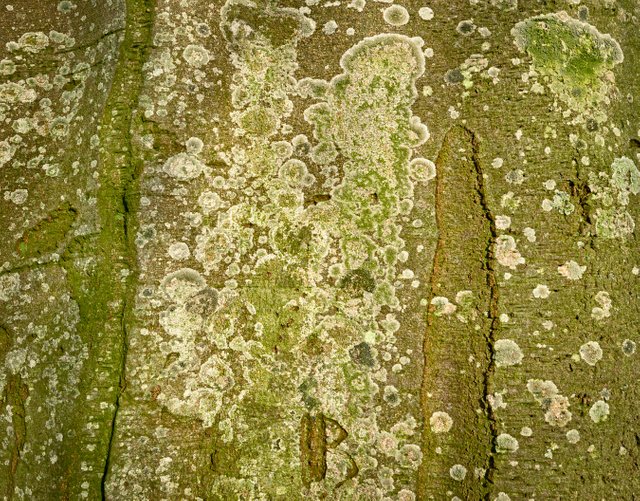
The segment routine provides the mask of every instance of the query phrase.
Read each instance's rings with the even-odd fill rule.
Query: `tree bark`
[[[640,256],[637,221],[640,214],[639,6],[635,0],[454,0],[447,2],[232,0],[153,0],[63,1],[7,0],[0,17],[0,259],[0,487],[1,499],[266,499],[416,500],[634,499],[640,491],[639,367],[636,350],[640,312]]]

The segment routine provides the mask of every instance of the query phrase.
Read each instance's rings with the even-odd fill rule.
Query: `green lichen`
[[[532,58],[533,66],[539,73],[548,78],[549,87],[559,98],[573,110],[580,112],[601,106],[608,98],[614,88],[612,71],[615,66],[623,62],[623,53],[618,42],[609,35],[600,33],[594,26],[569,16],[564,10],[556,13],[532,17],[516,24],[511,33],[514,37],[516,46]]]
[[[640,172],[633,161],[626,157],[615,158],[611,165],[611,172],[590,173],[589,179],[590,197],[590,203],[594,205],[595,231],[598,236],[604,239],[625,239],[631,236],[635,228],[635,221],[628,209],[630,197],[640,195]]]
[[[381,430],[370,418],[374,405],[397,406],[403,398],[391,383],[382,388],[371,373],[381,364],[376,343],[393,343],[403,299],[394,282],[414,273],[399,267],[408,258],[400,222],[413,210],[414,178],[424,184],[433,178],[435,166],[426,159],[411,163],[413,148],[428,140],[428,128],[409,110],[417,96],[415,82],[425,69],[420,40],[397,35],[381,35],[365,39],[346,52],[340,62],[343,72],[328,82],[319,80],[295,81],[297,42],[309,34],[313,23],[296,10],[233,0],[222,9],[222,30],[226,37],[235,73],[231,85],[235,146],[221,155],[230,166],[224,185],[234,185],[236,192],[219,190],[217,200],[203,194],[199,199],[209,215],[198,234],[193,255],[204,271],[205,280],[219,283],[216,306],[205,314],[188,308],[189,301],[176,301],[179,278],[172,272],[161,282],[167,308],[159,315],[164,337],[160,349],[168,359],[161,374],[157,402],[174,415],[200,419],[204,427],[224,426],[225,434],[215,445],[217,465],[235,463],[210,485],[210,495],[226,497],[247,493],[246,478],[252,479],[251,493],[277,497],[307,489],[314,496],[328,495],[334,488],[356,498],[363,488],[357,478],[375,479],[375,472],[362,468],[373,461],[368,445],[352,439],[352,434],[367,429],[373,440]],[[282,137],[293,129],[289,123],[296,94],[321,101],[307,107],[304,116],[314,129],[313,145],[298,136],[290,143]],[[420,448],[406,435],[387,462],[398,470],[399,478],[410,478],[419,462]],[[186,288],[188,294],[205,286],[198,279]],[[213,379],[201,372],[205,364],[215,367]],[[260,424],[267,418],[273,424],[267,429]],[[341,453],[332,452],[340,442]],[[335,467],[324,468],[324,460]]]

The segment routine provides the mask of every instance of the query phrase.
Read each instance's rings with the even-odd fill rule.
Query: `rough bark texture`
[[[0,496],[4,499],[224,500],[259,499],[425,500],[430,499],[635,499],[640,493],[638,322],[640,318],[640,153],[639,4],[634,0],[458,0],[430,2],[239,0],[7,0],[0,5],[0,329]]]

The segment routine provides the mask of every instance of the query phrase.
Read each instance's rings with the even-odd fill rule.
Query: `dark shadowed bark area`
[[[0,8],[0,374],[0,499],[177,500],[430,500],[636,499],[640,494],[639,362],[640,282],[640,4],[635,0],[340,0],[2,0]]]

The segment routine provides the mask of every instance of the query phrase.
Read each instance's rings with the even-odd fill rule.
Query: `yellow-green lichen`
[[[574,111],[581,112],[600,107],[608,101],[614,89],[613,68],[623,62],[623,53],[619,43],[609,35],[600,33],[594,26],[569,16],[564,10],[559,12],[532,17],[516,24],[512,30],[516,46],[531,57],[535,70],[545,77],[550,88],[555,95]]]

